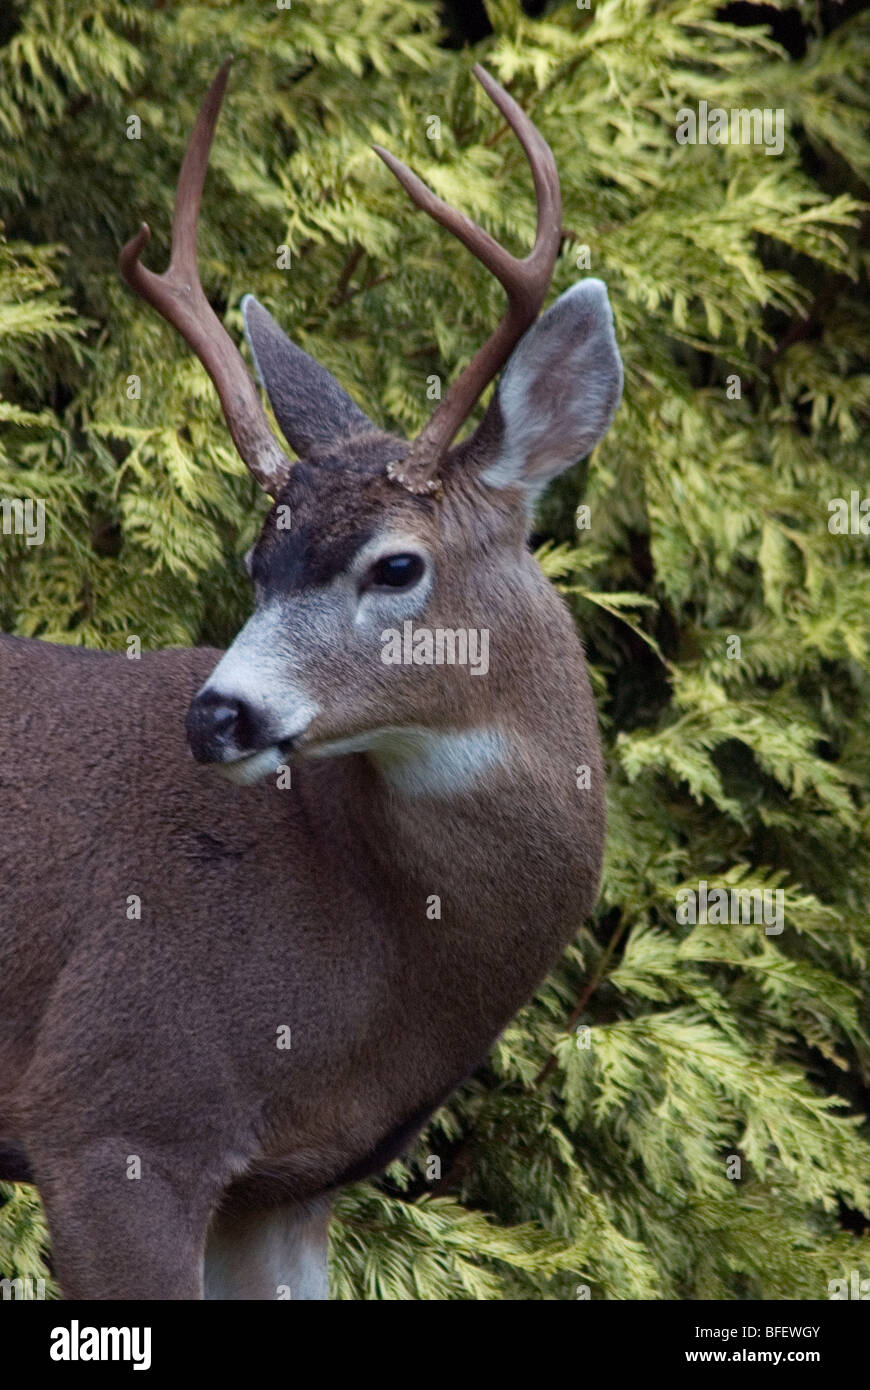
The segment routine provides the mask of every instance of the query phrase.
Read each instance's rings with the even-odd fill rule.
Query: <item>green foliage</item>
[[[806,54],[791,60],[765,29],[725,24],[707,0],[599,0],[588,12],[564,2],[532,21],[513,0],[489,0],[492,34],[473,53],[510,86],[552,142],[563,179],[565,239],[553,293],[575,281],[581,247],[609,288],[626,369],[625,401],[604,444],[551,489],[540,510],[541,561],[574,610],[590,656],[609,758],[609,847],[600,907],[559,966],[465,1088],[434,1118],[409,1159],[340,1198],[334,1232],[333,1286],[340,1298],[574,1298],[583,1284],[601,1298],[826,1298],[828,1280],[870,1268],[870,1149],[867,1138],[870,827],[870,571],[867,538],[828,530],[828,500],[868,494],[868,228],[870,15],[858,13],[827,33],[819,10],[803,6]],[[155,230],[147,261],[161,268],[182,147],[207,82],[228,50],[238,55],[205,194],[199,249],[206,291],[238,339],[240,295],[250,290],[383,422],[411,433],[427,416],[426,376],[453,374],[485,337],[501,310],[499,287],[409,202],[368,150],[374,140],[401,154],[437,190],[514,248],[530,244],[535,221],[526,163],[469,77],[471,54],[443,46],[436,9],[413,0],[295,0],[292,8],[212,0],[170,6],[109,0],[16,0],[0,31],[0,391],[0,495],[47,498],[49,535],[41,549],[5,536],[0,551],[0,622],[5,631],[117,648],[134,632],[149,646],[229,640],[249,601],[238,560],[253,539],[264,504],[232,449],[211,385],[180,339],[124,290],[115,268],[118,247],[145,216]],[[785,931],[676,922],[676,893],[699,882],[784,892]],[[786,147],[677,144],[676,111],[704,100],[712,106],[784,108]],[[41,1268],[42,1226],[31,1189],[8,1189],[0,1215],[0,1270],[8,1276]],[[577,503],[589,504],[591,527],[575,529]],[[444,1163],[441,1182],[428,1180],[431,1154]],[[441,119],[441,140],[426,138],[431,114]],[[126,138],[131,115],[141,118],[141,140]]]
[[[0,1188],[0,1258],[2,1262],[2,1277],[29,1281],[22,1285],[25,1292],[39,1292],[38,1280],[43,1279],[46,1296],[57,1296],[57,1288],[48,1276],[46,1261],[48,1250],[47,1235],[40,1204],[33,1189],[29,1186],[1,1183]]]

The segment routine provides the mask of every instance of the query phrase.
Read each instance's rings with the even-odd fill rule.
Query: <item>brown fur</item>
[[[252,559],[256,611],[227,662],[262,698],[258,724],[233,717],[234,756],[295,748],[292,786],[232,787],[192,761],[185,739],[185,716],[197,757],[214,759],[232,691],[199,692],[221,654],[207,649],[148,652],[139,660],[0,636],[0,1166],[14,1179],[31,1172],[45,1201],[58,1277],[67,1298],[269,1297],[290,1266],[301,1297],[323,1297],[326,1197],[336,1186],[382,1168],[474,1065],[558,957],[595,901],[604,839],[603,775],[593,703],[581,647],[567,611],[527,551],[526,495],[590,449],[611,423],[623,379],[604,285],[588,280],[563,296],[518,345],[479,431],[440,462],[443,501],[411,495],[386,474],[409,446],[376,430],[327,372],[287,341],[264,309],[249,300],[244,314],[258,369],[301,464],[252,470],[279,494]],[[361,547],[388,536],[409,538],[430,564],[414,625],[489,631],[489,673],[478,679],[462,666],[385,665],[377,653],[378,606],[364,610],[351,566]],[[317,758],[328,742],[377,735],[387,728],[452,734],[485,730],[506,740],[507,754],[476,767],[472,780],[422,792],[394,780],[374,752]],[[214,83],[194,136],[201,178],[226,66]],[[260,430],[257,457],[275,454],[246,385],[247,424]],[[209,348],[207,333],[184,299],[188,339]],[[239,396],[236,358],[221,384],[225,409]],[[317,711],[300,731],[271,726],[306,708]],[[142,232],[123,254],[134,285]],[[591,788],[577,789],[576,768],[590,767]],[[277,1032],[289,1026],[293,1045],[278,1049]],[[141,921],[127,911],[132,894],[142,901]],[[437,894],[441,916],[431,921],[426,907]]]
[[[380,668],[377,686],[341,669],[348,653],[338,652],[331,678],[341,695],[330,734],[388,715],[472,726],[482,718],[517,735],[517,755],[485,784],[452,799],[395,797],[362,755],[298,763],[291,788],[232,788],[192,762],[184,740],[184,712],[219,655],[209,650],[156,651],[136,660],[9,638],[0,639],[0,795],[4,832],[0,854],[0,1138],[26,1153],[46,1201],[61,1281],[69,1296],[200,1296],[204,1236],[217,1204],[237,1190],[250,1202],[309,1198],[390,1158],[378,1144],[424,1116],[471,1069],[553,962],[594,902],[603,840],[602,780],[595,717],[581,651],[568,615],[522,546],[522,526],[503,502],[487,510],[510,560],[495,568],[486,549],[450,584],[451,565],[484,525],[458,486],[440,513],[375,475],[353,477],[354,506],[324,515],[324,496],[345,492],[334,468],[300,481],[292,499],[305,538],[309,504],[332,536],[368,515],[382,525],[387,504],[424,533],[446,582],[422,620],[433,625],[468,611],[491,632],[491,673],[478,681],[460,667]],[[577,792],[574,768],[590,764],[594,790]],[[142,1180],[124,1176],[129,1155],[142,1156]],[[153,1236],[162,1222],[171,1232],[172,1259]],[[142,897],[142,921],[127,918],[128,894]],[[276,1049],[276,1028],[292,1027],[291,1051]],[[441,921],[426,919],[430,894],[441,896]]]

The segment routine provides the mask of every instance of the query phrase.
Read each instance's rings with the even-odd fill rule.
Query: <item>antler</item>
[[[413,492],[436,493],[440,486],[435,476],[441,460],[460,427],[486,387],[507,360],[515,344],[538,316],[548,289],[560,243],[561,227],[561,197],[558,175],[552,151],[527,114],[481,65],[474,65],[475,76],[517,136],[527,156],[532,171],[537,201],[537,228],[533,250],[523,259],[514,258],[481,227],[433,193],[409,168],[380,146],[373,147],[420,208],[455,235],[499,280],[508,295],[508,308],[497,328],[447,392],[404,459],[401,472],[392,464],[389,476]]]
[[[174,207],[170,262],[167,271],[159,276],[142,265],[139,258],[151,235],[146,222],[124,247],[119,256],[120,271],[129,285],[183,335],[212,379],[218,393],[226,423],[239,454],[261,486],[275,496],[292,465],[276,441],[240,352],[205,297],[198,275],[196,249],[198,214],[210,149],[232,61],[228,57],[214,79],[198,115],[180,171]]]

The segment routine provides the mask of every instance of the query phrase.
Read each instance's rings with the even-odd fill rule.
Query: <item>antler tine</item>
[[[497,328],[454,383],[410,449],[400,472],[392,465],[389,475],[413,492],[430,493],[439,490],[435,475],[443,456],[460,427],[491,380],[504,365],[518,340],[537,317],[548,289],[559,247],[561,232],[561,193],[553,152],[526,113],[486,70],[475,64],[474,74],[519,139],[531,166],[537,201],[537,226],[534,247],[524,259],[515,258],[478,225],[433,193],[409,168],[380,146],[373,147],[414,201],[424,211],[457,237],[503,285],[508,297],[508,308]]]
[[[167,271],[158,275],[141,264],[140,257],[151,236],[146,222],[122,249],[119,258],[120,271],[130,287],[172,324],[184,337],[205,368],[217,390],[226,422],[239,454],[261,486],[275,496],[292,465],[275,440],[243,358],[204,294],[198,274],[196,249],[199,208],[212,141],[233,58],[228,58],[217,73],[199,112],[179,174],[173,216],[171,254]]]

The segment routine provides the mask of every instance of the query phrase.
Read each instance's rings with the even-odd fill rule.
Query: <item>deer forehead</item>
[[[389,480],[384,469],[333,458],[297,462],[265,521],[259,538],[251,553],[248,566],[257,584],[278,594],[322,587],[385,554],[416,550],[434,564],[443,596],[474,582],[473,575],[488,557],[491,564],[501,549],[513,560],[523,547],[525,522],[520,507],[494,504],[487,489],[453,485],[443,501],[413,495]]]
[[[253,579],[273,589],[292,590],[323,586],[352,568],[355,558],[377,535],[395,533],[429,549],[438,532],[426,505],[404,493],[379,475],[354,463],[341,465],[331,460],[321,463],[298,462],[265,521],[249,563]]]

